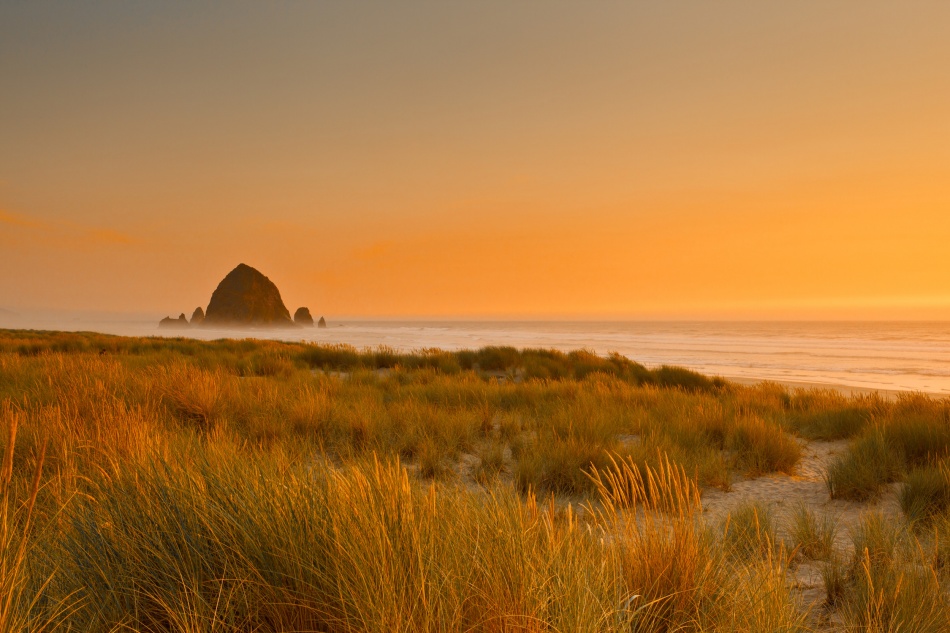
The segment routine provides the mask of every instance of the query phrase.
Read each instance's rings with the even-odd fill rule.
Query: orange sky
[[[175,7],[117,2],[0,3],[0,307],[115,310],[176,314],[206,303],[216,283],[240,261],[258,268],[278,284],[288,305],[327,315],[639,318],[950,318],[950,4],[944,2],[624,3],[507,2],[183,3]]]

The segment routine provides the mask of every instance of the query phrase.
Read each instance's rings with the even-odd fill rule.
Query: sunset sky
[[[217,282],[240,261],[256,267],[277,283],[290,310],[307,304],[315,314],[409,317],[574,318],[950,318],[950,2],[573,2],[494,2],[0,2],[0,308],[177,313],[205,306]]]

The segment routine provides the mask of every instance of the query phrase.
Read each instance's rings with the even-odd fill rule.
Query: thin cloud
[[[27,230],[35,234],[35,238],[55,241],[66,240],[70,242],[74,240],[86,245],[129,245],[142,244],[143,240],[117,230],[109,228],[84,226],[69,222],[50,223],[33,219],[24,215],[0,210],[0,226],[5,226]]]
[[[0,210],[0,224],[2,224],[19,228],[36,229],[43,229],[48,226],[41,222],[33,220],[25,216],[9,212],[4,210]]]

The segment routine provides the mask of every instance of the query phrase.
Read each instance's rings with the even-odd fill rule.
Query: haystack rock
[[[301,307],[296,310],[293,319],[294,323],[301,326],[309,327],[313,327],[314,323],[312,315],[307,307]]]
[[[200,306],[194,310],[191,320],[191,325],[195,326],[200,324],[204,321],[205,317],[204,312]]]
[[[183,312],[177,319],[173,319],[170,317],[166,317],[161,320],[158,327],[165,328],[187,328],[189,324],[186,317]]]
[[[321,316],[318,322],[318,323],[317,327],[322,328],[326,328],[327,326],[325,319]]]
[[[203,322],[205,326],[252,326],[275,327],[293,327],[294,324],[275,284],[257,270],[244,264],[240,264],[221,281],[212,295]]]

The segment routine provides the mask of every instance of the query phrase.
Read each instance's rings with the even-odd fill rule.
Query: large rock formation
[[[173,319],[170,317],[166,317],[159,322],[159,327],[164,328],[187,328],[189,325],[188,320],[183,312],[177,319]]]
[[[207,326],[293,326],[294,324],[275,284],[257,270],[244,264],[240,264],[219,283],[210,300],[203,324]]]
[[[325,319],[321,316],[318,322],[318,323],[317,327],[322,328],[326,328],[327,326]]]
[[[200,324],[204,321],[205,317],[204,312],[200,306],[194,310],[191,320],[191,325],[195,326]]]
[[[296,311],[293,317],[294,323],[301,326],[309,327],[313,327],[314,321],[312,316],[307,307],[299,307]]]

